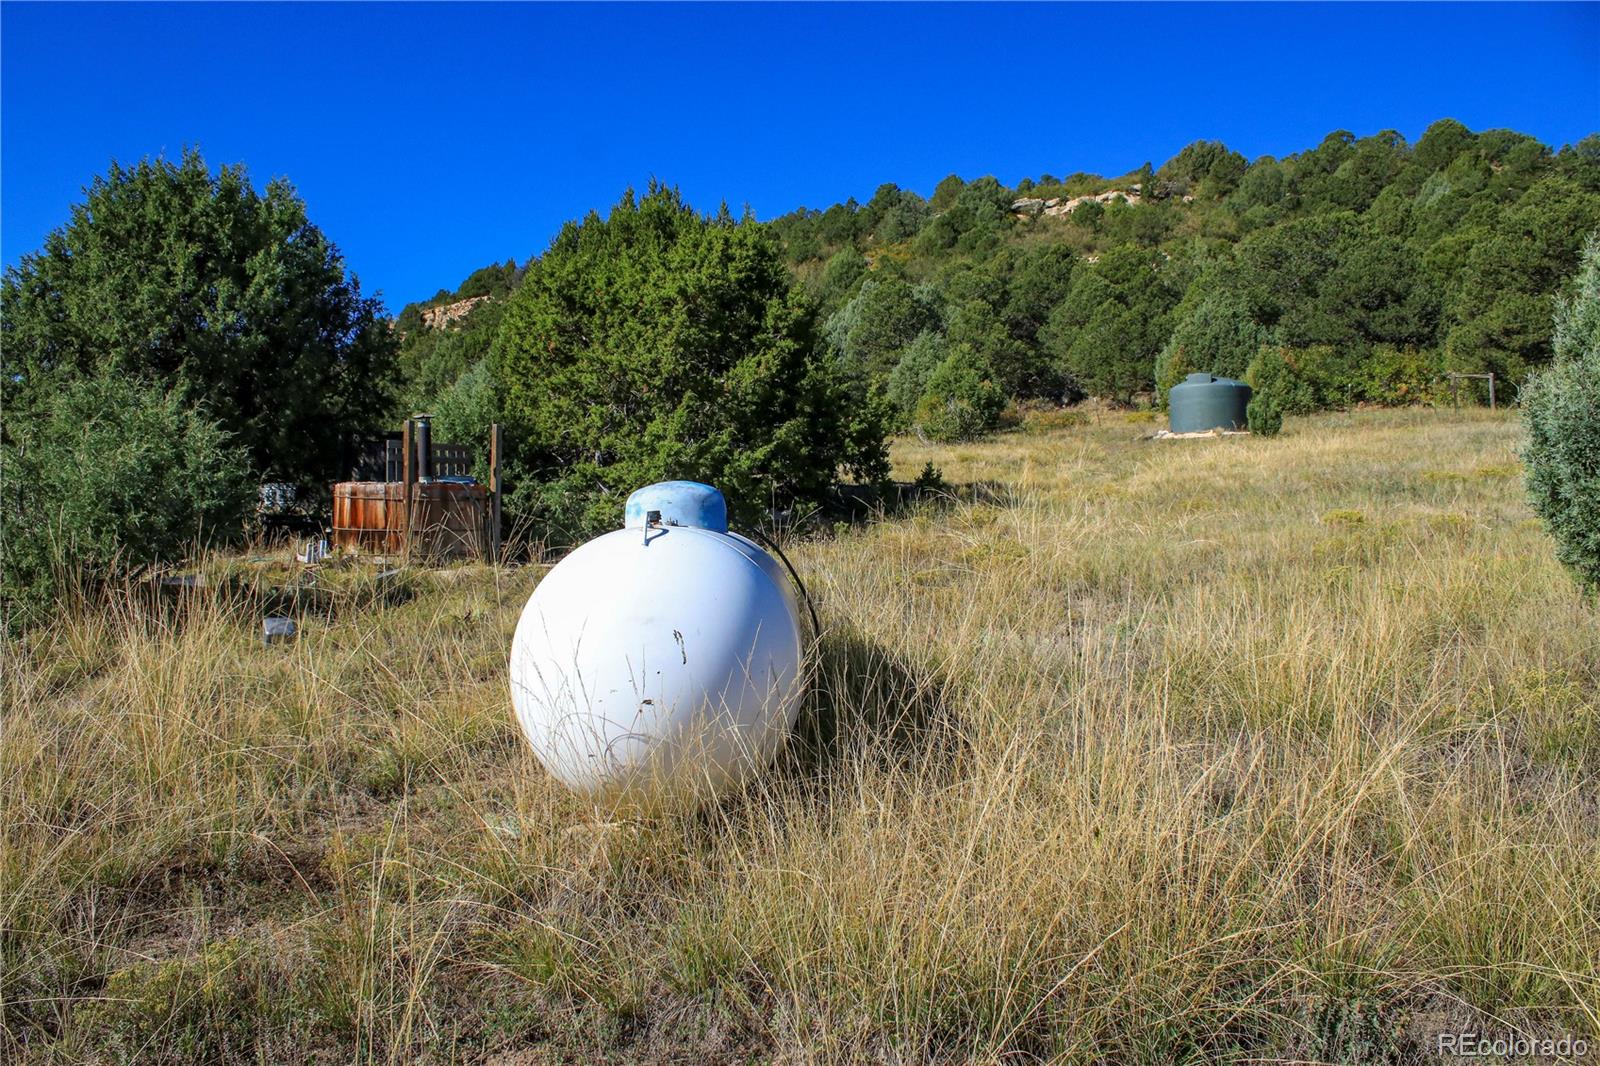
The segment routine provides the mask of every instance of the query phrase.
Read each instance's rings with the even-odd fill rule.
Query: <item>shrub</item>
[[[1253,397],[1247,407],[1247,425],[1250,432],[1260,436],[1275,436],[1281,431],[1283,419],[1283,412],[1277,401],[1269,396]]]
[[[1360,397],[1359,378],[1360,359],[1352,353],[1325,344],[1299,349],[1275,346],[1264,347],[1251,363],[1246,378],[1256,395],[1272,399],[1285,414],[1301,415],[1343,406]]]
[[[1156,406],[1160,409],[1166,409],[1169,404],[1170,389],[1185,379],[1189,374],[1199,372],[1199,368],[1190,360],[1188,350],[1170,340],[1157,355],[1154,367],[1154,375],[1156,395]]]
[[[1445,371],[1440,352],[1436,350],[1378,344],[1361,364],[1360,398],[1385,405],[1402,405],[1432,402],[1438,393],[1439,382]]]
[[[1586,240],[1582,258],[1571,297],[1558,300],[1554,317],[1553,350],[1557,359],[1577,357],[1585,353],[1592,354],[1600,345],[1600,233],[1595,233]]]
[[[906,347],[888,379],[886,391],[889,401],[895,406],[899,427],[909,425],[914,417],[918,403],[926,390],[929,379],[934,371],[949,355],[949,346],[942,334],[926,330]]]
[[[439,392],[427,407],[433,415],[434,440],[465,444],[471,447],[475,458],[475,474],[484,480],[488,476],[488,444],[493,425],[500,417],[492,374],[485,360],[479,360],[462,373],[456,381]]]
[[[1523,393],[1522,402],[1528,440],[1523,453],[1529,494],[1534,508],[1556,541],[1556,554],[1590,590],[1600,590],[1600,351],[1593,350],[1581,356],[1561,361],[1535,377]]]
[[[1533,506],[1556,542],[1556,556],[1572,570],[1582,585],[1592,592],[1600,592],[1600,239],[1592,236],[1586,245],[1574,295],[1557,303],[1554,364],[1531,380],[1522,392],[1522,409],[1528,437],[1523,454],[1528,492]]]
[[[949,486],[941,471],[929,460],[912,484],[915,490],[925,493],[933,493],[947,491]]]
[[[967,441],[979,438],[995,428],[1006,403],[1005,391],[995,382],[993,370],[987,361],[967,347],[961,345],[932,372],[927,388],[917,407],[916,427],[930,439],[945,442]]]
[[[1054,406],[1045,407],[1032,405],[1027,405],[1019,408],[1019,418],[1022,429],[1030,433],[1040,433],[1063,430],[1080,427],[1088,424],[1089,419],[1082,411],[1072,410]]]
[[[1281,347],[1274,346],[1262,348],[1247,370],[1246,379],[1252,389],[1253,404],[1270,401],[1282,411],[1298,414],[1308,414],[1318,409],[1316,394],[1310,383],[1298,373],[1288,358],[1288,350]]]
[[[1364,398],[1364,380],[1361,373],[1369,350],[1354,344],[1341,345],[1319,344],[1286,351],[1286,357],[1293,372],[1309,385],[1317,408],[1323,410],[1344,408]]]
[[[79,582],[93,584],[131,573],[158,562],[179,560],[204,539],[236,536],[255,492],[243,448],[176,393],[110,374],[78,379],[56,394],[33,418],[6,427],[6,440],[0,451],[3,534],[0,547],[6,614],[26,623]]]

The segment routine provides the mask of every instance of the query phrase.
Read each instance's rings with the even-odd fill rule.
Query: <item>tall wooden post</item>
[[[404,516],[402,530],[402,556],[406,564],[410,563],[411,529],[412,484],[414,470],[413,461],[412,420],[408,418],[403,425],[402,444],[402,476],[401,507]]]
[[[502,450],[502,432],[500,424],[494,423],[491,428],[489,467],[490,491],[490,513],[489,517],[490,553],[493,565],[498,566],[501,561],[501,484],[500,461]]]
[[[1491,411],[1495,410],[1496,405],[1495,398],[1495,376],[1492,372],[1488,374],[1489,392],[1489,396]]]

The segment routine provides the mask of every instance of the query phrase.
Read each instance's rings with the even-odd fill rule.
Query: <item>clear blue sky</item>
[[[381,290],[391,310],[455,284],[484,263],[541,252],[562,221],[607,205],[654,175],[679,185],[698,208],[751,205],[761,218],[870,194],[885,180],[927,193],[945,173],[994,174],[1008,184],[1046,171],[1119,173],[1168,158],[1194,138],[1220,139],[1250,157],[1298,151],[1339,127],[1364,135],[1392,127],[1414,140],[1432,120],[1451,115],[1473,128],[1514,127],[1557,147],[1600,129],[1600,5],[1504,5],[754,6],[116,5],[5,3],[0,9],[0,241],[7,266],[36,246],[113,157],[127,162],[197,144],[211,164],[245,162],[258,185],[280,174],[294,181],[317,223],[340,245],[367,291]]]

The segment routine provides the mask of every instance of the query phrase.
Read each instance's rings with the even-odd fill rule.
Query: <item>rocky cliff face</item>
[[[1143,203],[1140,183],[1134,183],[1126,189],[1111,189],[1098,193],[1069,198],[1052,198],[1046,199],[1025,197],[1015,200],[1011,206],[1013,211],[1018,214],[1035,215],[1040,214],[1056,217],[1068,215],[1078,207],[1092,201],[1106,206],[1119,198],[1131,205]],[[1184,194],[1180,199],[1185,203],[1191,202],[1194,197]],[[1157,188],[1156,197],[1161,199],[1161,190]]]
[[[477,306],[491,297],[485,296],[477,296],[422,310],[422,321],[425,328],[439,329],[463,319]]]
[[[1021,214],[1043,214],[1049,216],[1065,216],[1084,203],[1093,202],[1108,204],[1119,198],[1126,200],[1130,205],[1142,202],[1136,187],[1129,190],[1114,189],[1099,193],[1069,198],[1021,198],[1013,202],[1012,211]]]

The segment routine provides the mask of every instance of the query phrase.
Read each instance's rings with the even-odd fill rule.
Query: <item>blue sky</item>
[[[945,173],[994,174],[1008,184],[1046,171],[1119,173],[1170,157],[1192,139],[1220,139],[1251,157],[1309,148],[1334,128],[1363,135],[1392,127],[1414,140],[1433,119],[1454,116],[1475,129],[1510,126],[1558,146],[1600,129],[1600,5],[1579,5],[729,5],[114,5],[5,3],[0,9],[0,249],[8,267],[39,244],[113,157],[127,162],[197,144],[211,164],[245,162],[258,185],[277,175],[292,180],[369,291],[381,290],[391,310],[455,284],[478,265],[541,252],[563,220],[606,206],[653,175],[679,185],[700,209],[749,204],[761,218],[870,194],[885,180],[927,193]]]

